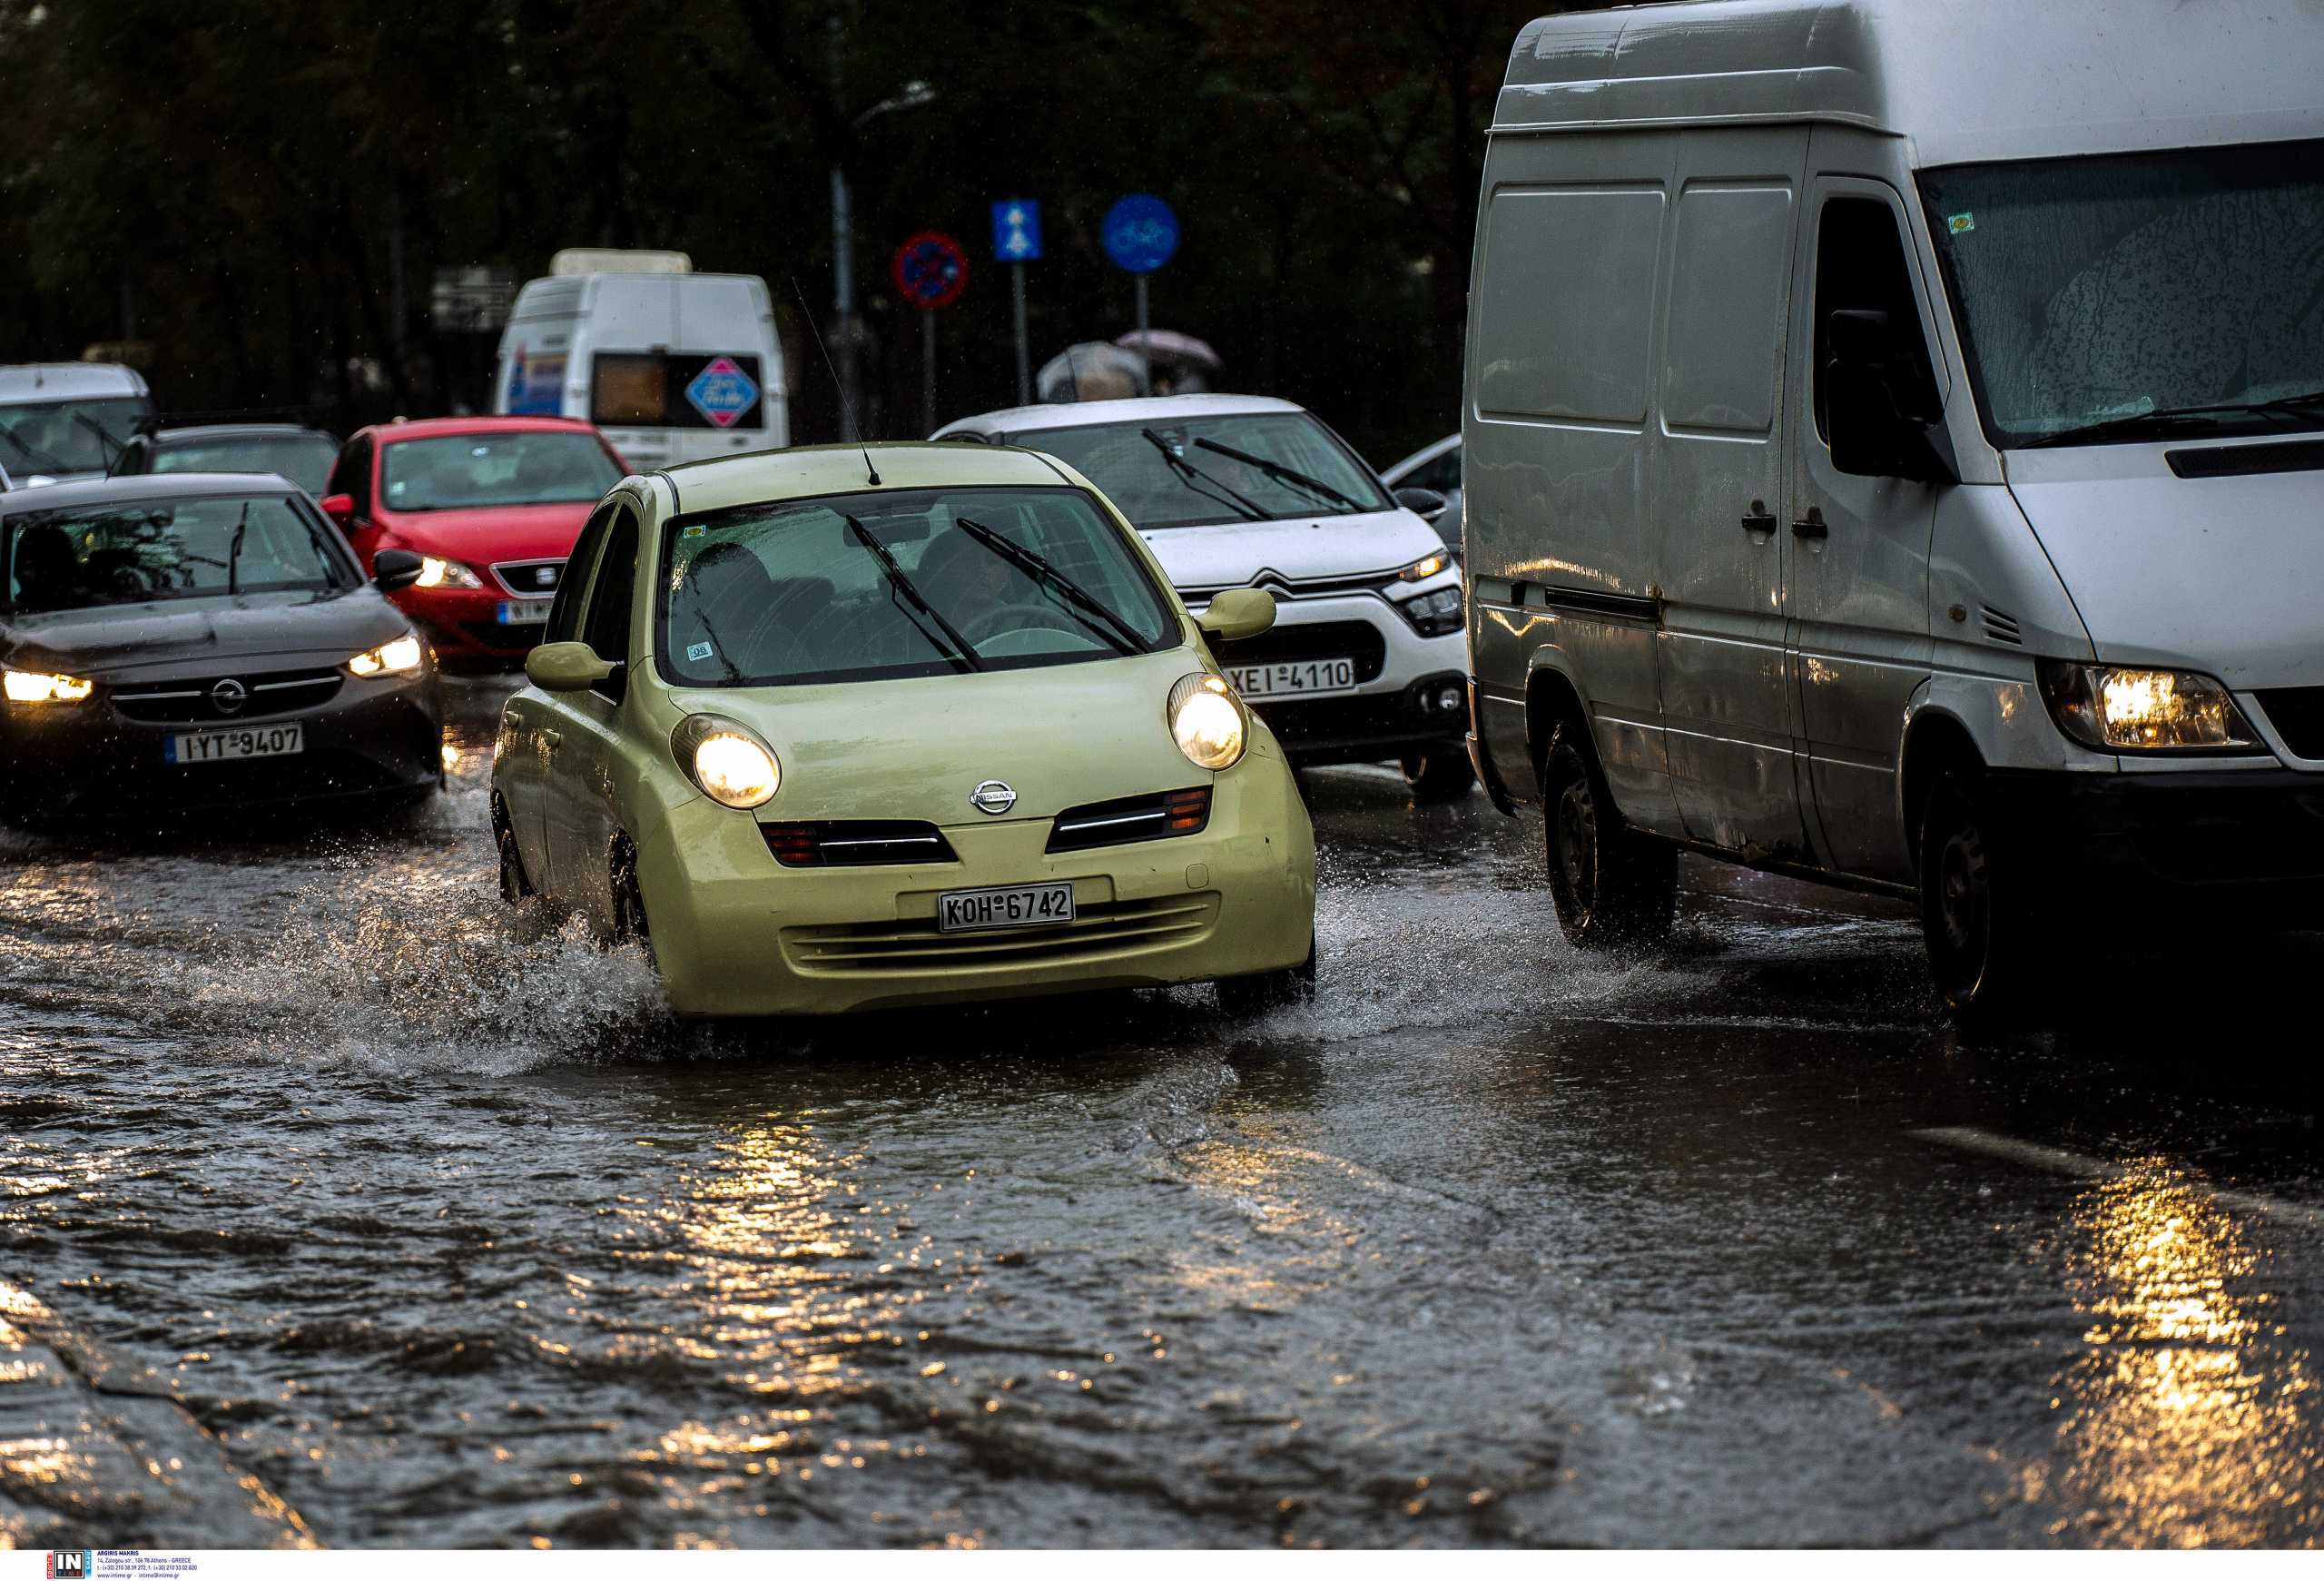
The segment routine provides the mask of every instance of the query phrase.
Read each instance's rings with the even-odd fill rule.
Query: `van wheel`
[[[1920,893],[1924,933],[1935,986],[1963,1033],[1977,1036],[1999,1034],[2021,1024],[2032,1007],[2037,906],[2024,886],[2006,834],[1971,776],[1947,772],[1931,790],[1920,833]]]
[[[1305,960],[1295,967],[1250,976],[1218,980],[1216,984],[1220,1010],[1231,1019],[1245,1019],[1311,1001],[1315,993],[1316,955],[1313,940]]]
[[[1654,945],[1669,934],[1675,911],[1677,855],[1676,848],[1630,831],[1622,823],[1593,761],[1560,733],[1545,758],[1542,778],[1550,885],[1562,930],[1571,944],[1585,950]]]
[[[1466,795],[1475,785],[1474,770],[1463,748],[1441,747],[1403,757],[1401,766],[1412,795],[1418,803],[1438,803],[1452,801]]]

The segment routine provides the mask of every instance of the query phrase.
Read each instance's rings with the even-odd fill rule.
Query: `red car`
[[[424,626],[447,667],[482,668],[518,665],[538,638],[567,558],[593,506],[627,472],[625,463],[593,426],[550,417],[472,417],[398,421],[365,428],[347,440],[320,504],[342,529],[368,572],[378,550],[401,548],[424,557],[419,581],[394,594],[393,602]]]

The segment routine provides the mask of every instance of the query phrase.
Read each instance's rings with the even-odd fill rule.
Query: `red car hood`
[[[379,511],[375,522],[388,536],[379,547],[402,547],[440,558],[482,566],[508,561],[567,558],[595,503],[581,502],[414,512]]]

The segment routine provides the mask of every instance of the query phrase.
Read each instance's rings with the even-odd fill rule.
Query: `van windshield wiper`
[[[891,588],[891,598],[901,598],[932,622],[950,646],[930,639],[960,671],[981,671],[984,667],[965,637],[931,604],[902,571],[890,548],[854,516],[840,513],[856,539],[877,558]],[[916,618],[913,623],[926,637],[931,634]]]
[[[1203,496],[1227,506],[1252,521],[1266,519],[1266,511],[1219,479],[1187,462],[1167,440],[1150,427],[1139,430],[1140,436],[1155,446],[1173,472],[1187,487]]]
[[[1038,584],[1046,584],[1068,601],[1068,612],[1104,637],[1119,651],[1126,654],[1142,651],[1145,646],[1140,635],[1116,613],[1061,572],[1049,559],[1009,539],[990,527],[963,517],[955,517],[955,525],[994,553],[1015,565]]]
[[[83,413],[75,412],[71,414],[73,420],[94,435],[100,442],[102,458],[108,476],[113,464],[125,450],[125,446],[94,420]]]
[[[2297,395],[2267,401],[2215,403],[2162,408],[2122,415],[2070,428],[2030,440],[2024,448],[2039,448],[2075,443],[2105,437],[2133,438],[2148,431],[2159,435],[2198,427],[2217,427],[2223,419],[2242,415],[2299,420],[2301,408],[2324,402],[2324,392],[2312,396]]]
[[[1329,485],[1305,473],[1280,463],[1224,444],[1205,437],[1196,437],[1192,443],[1259,469],[1278,479],[1304,489],[1317,497],[1337,504],[1351,512],[1363,509],[1354,499]]]
[[[71,465],[45,450],[32,445],[8,428],[0,425],[0,439],[5,439],[20,454],[38,467],[54,471],[67,472],[75,470]]]

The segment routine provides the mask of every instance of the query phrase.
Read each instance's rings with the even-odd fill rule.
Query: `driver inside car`
[[[34,526],[17,534],[14,569],[17,588],[14,600],[16,608],[28,612],[66,608],[79,603],[80,565],[68,536],[55,526]]]

